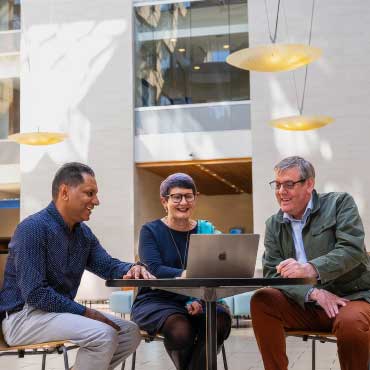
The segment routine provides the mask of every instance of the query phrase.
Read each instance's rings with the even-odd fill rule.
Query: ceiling
[[[164,178],[173,173],[180,172],[186,173],[193,178],[197,186],[198,191],[202,194],[209,195],[220,195],[233,194],[252,193],[252,158],[229,158],[231,159],[196,161],[178,161],[166,162],[144,163],[137,163],[136,166],[151,172]]]

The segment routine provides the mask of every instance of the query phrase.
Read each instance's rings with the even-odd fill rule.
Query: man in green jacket
[[[315,180],[315,172],[311,163],[300,157],[290,157],[283,160],[275,166],[275,180],[270,183],[280,206],[279,212],[266,220],[265,243],[265,250],[263,258],[263,271],[265,277],[307,278],[312,277],[317,278],[318,282],[317,286],[282,286],[277,289],[265,288],[255,292],[251,302],[251,312],[254,331],[266,370],[288,370],[284,329],[295,329],[332,332],[337,336],[338,354],[342,370],[368,370],[370,335],[370,261],[364,245],[364,231],[357,207],[352,197],[346,193],[334,193],[319,194],[314,190]]]

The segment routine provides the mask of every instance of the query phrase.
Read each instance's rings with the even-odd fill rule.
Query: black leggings
[[[164,338],[164,345],[177,370],[205,370],[205,355],[206,351],[205,344],[205,332],[206,328],[205,315],[194,316],[179,314],[173,314],[167,318],[160,331]],[[225,340],[229,336],[231,328],[231,317],[226,311],[217,312],[217,344],[219,349]]]

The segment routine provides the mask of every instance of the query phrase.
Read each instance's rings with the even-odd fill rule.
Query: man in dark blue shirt
[[[22,221],[18,226],[9,245],[9,254],[5,270],[4,282],[0,295],[0,318],[5,339],[9,345],[18,345],[67,339],[79,345],[74,370],[100,370],[113,369],[136,349],[140,341],[140,334],[136,324],[85,307],[74,301],[85,268],[104,279],[121,278],[154,278],[143,266],[119,261],[108,254],[87,225],[82,221],[88,221],[93,210],[99,203],[97,195],[98,189],[93,170],[88,166],[78,163],[67,163],[59,169],[54,178],[52,186],[52,194],[53,200],[46,208]]]

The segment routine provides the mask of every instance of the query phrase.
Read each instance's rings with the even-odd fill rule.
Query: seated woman
[[[140,260],[148,266],[148,270],[158,278],[172,278],[186,276],[186,266],[190,234],[197,233],[211,234],[217,232],[212,224],[207,221],[190,219],[195,206],[197,191],[193,179],[188,175],[181,173],[171,175],[160,184],[160,200],[168,216],[145,224],[141,230],[139,244],[139,252]],[[159,333],[163,335],[165,348],[178,370],[193,370],[205,368],[205,317],[203,310],[202,302],[185,296],[156,289],[141,288],[132,307],[132,317],[142,330],[147,331],[151,336]],[[217,303],[217,343],[220,349],[223,342],[229,335],[231,328],[231,318],[227,306]]]

